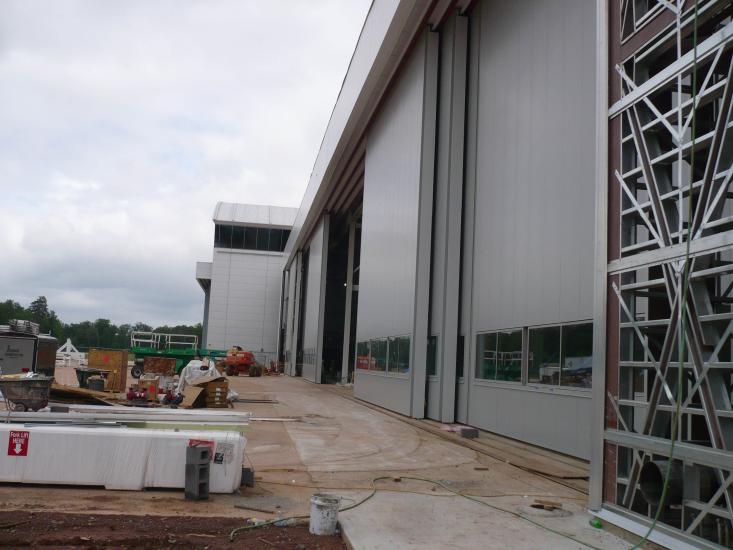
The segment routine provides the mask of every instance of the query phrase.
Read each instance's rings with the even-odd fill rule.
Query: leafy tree
[[[42,323],[43,321],[47,320],[50,314],[47,300],[45,296],[40,296],[30,304],[28,310],[31,314],[32,320],[38,323]]]
[[[0,324],[7,324],[10,319],[28,319],[31,317],[30,313],[17,302],[10,299],[0,303]]]
[[[152,326],[142,322],[131,324],[114,325],[109,319],[100,318],[93,322],[88,321],[66,324],[60,320],[54,310],[49,309],[49,305],[45,296],[40,296],[26,309],[17,302],[10,299],[0,302],[0,324],[7,324],[9,319],[28,319],[39,323],[41,332],[51,334],[58,339],[61,346],[69,337],[76,347],[82,351],[92,347],[97,347],[123,349],[129,348],[131,331],[153,331]],[[197,335],[201,343],[202,329],[202,324],[191,325],[163,326],[155,328],[156,332]]]

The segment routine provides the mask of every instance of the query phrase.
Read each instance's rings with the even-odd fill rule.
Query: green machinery
[[[176,360],[175,372],[178,373],[190,361],[198,357],[208,357],[215,360],[226,356],[226,351],[220,350],[203,349],[198,347],[198,337],[195,335],[173,334],[139,331],[133,331],[131,335],[131,344],[130,351],[135,357],[135,363],[131,373],[134,378],[139,378],[143,371],[144,357],[161,357],[172,358]]]

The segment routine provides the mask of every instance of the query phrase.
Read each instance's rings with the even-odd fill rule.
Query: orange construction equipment
[[[225,358],[218,363],[225,371],[228,376],[236,376],[240,374],[252,376],[262,376],[263,368],[257,364],[254,354],[252,352],[243,350],[240,346],[234,346],[227,351]]]

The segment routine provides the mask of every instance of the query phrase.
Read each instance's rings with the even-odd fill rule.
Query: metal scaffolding
[[[732,102],[733,3],[729,0],[621,0],[611,3],[609,15],[610,105],[608,116],[609,133],[607,363],[604,444],[603,505],[645,523],[657,515],[663,485],[669,485],[658,519],[666,532],[692,542],[733,547],[733,227],[733,171]],[[676,443],[670,465],[671,438],[676,431]]]

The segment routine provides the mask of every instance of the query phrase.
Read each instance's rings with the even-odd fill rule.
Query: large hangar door
[[[435,98],[437,94],[437,35],[426,31],[415,45],[404,64],[369,131],[366,146],[361,237],[361,253],[356,338],[355,396],[397,412],[418,417],[424,417],[425,362],[428,316],[433,181],[435,142]]]
[[[309,245],[306,264],[305,288],[303,309],[304,313],[302,337],[302,376],[313,382],[320,383],[321,379],[323,348],[325,297],[328,251],[329,216],[325,216],[314,232]]]

